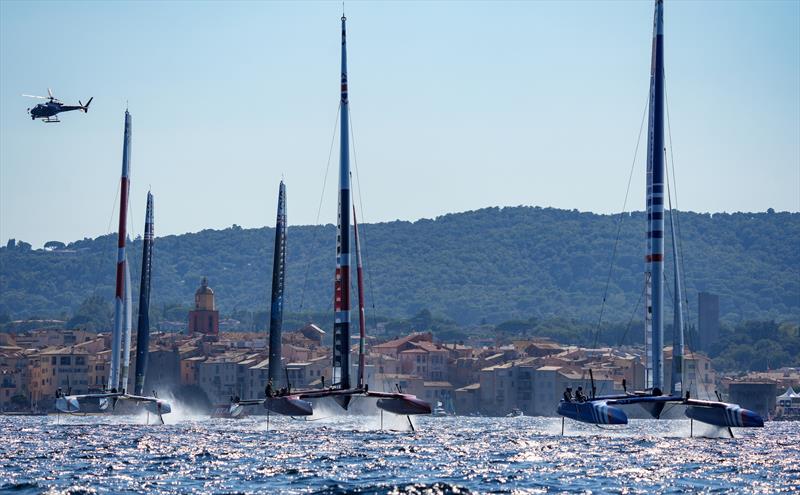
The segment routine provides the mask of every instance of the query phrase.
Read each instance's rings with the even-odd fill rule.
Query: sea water
[[[413,432],[406,418],[387,414],[366,416],[314,416],[312,422],[272,416],[253,416],[242,419],[213,419],[177,413],[165,417],[167,425],[145,425],[146,416],[94,416],[0,417],[0,493],[393,493],[426,494],[453,493],[682,493],[686,492],[773,493],[800,492],[800,422],[769,422],[764,429],[734,429],[735,439],[727,438],[728,430],[689,424],[688,420],[633,420],[629,426],[600,428],[567,420],[563,437],[559,418],[523,417],[510,418],[416,417]]]

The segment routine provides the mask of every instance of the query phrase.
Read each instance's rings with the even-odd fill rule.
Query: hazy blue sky
[[[287,179],[289,224],[314,223],[339,99],[339,2],[288,3],[1,2],[0,7],[0,241],[15,236],[39,246],[50,239],[66,241],[116,231],[112,216],[120,169],[123,115],[127,100],[133,117],[131,231],[141,231],[147,187],[156,195],[156,235],[240,225],[254,227],[274,224],[278,180]],[[620,211],[648,88],[653,2],[352,2],[347,2],[350,98],[366,221],[409,220],[496,205],[536,205],[603,212]],[[666,58],[669,106],[681,208],[698,211],[800,210],[800,1],[667,2],[665,12]],[[36,103],[20,93],[46,94],[48,86],[67,104],[95,96],[89,114],[65,113],[57,125],[30,121],[25,109]],[[337,153],[335,149],[320,223],[335,223]],[[628,208],[644,208],[643,144]]]

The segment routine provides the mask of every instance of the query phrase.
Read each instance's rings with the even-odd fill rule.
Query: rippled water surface
[[[560,420],[553,418],[509,418],[423,417],[415,420],[416,432],[409,432],[405,418],[386,417],[383,431],[378,416],[329,417],[309,422],[272,417],[267,430],[266,417],[255,416],[239,420],[191,418],[172,415],[165,426],[145,426],[142,416],[0,417],[0,493],[516,493],[577,492],[610,493],[697,492],[765,493],[800,492],[800,422],[768,423],[764,429],[735,431],[736,438],[689,438],[689,421],[634,421],[625,429],[601,429],[568,421],[562,438]],[[695,429],[695,433],[714,435],[721,431]]]

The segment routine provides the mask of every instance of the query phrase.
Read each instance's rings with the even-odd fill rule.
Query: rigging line
[[[669,208],[671,217],[677,217],[677,197],[676,200],[676,209],[673,209],[671,200],[672,192],[670,181],[669,166],[665,167],[668,201]],[[673,303],[673,311],[677,311],[679,307],[682,307],[683,303],[682,299],[678,301],[678,307],[674,303],[674,298],[669,288],[669,281],[667,280],[666,271],[664,274],[665,286]],[[679,250],[680,243],[672,248],[677,253],[678,259],[673,259],[673,269],[674,271],[680,262],[681,268],[683,270],[682,254]],[[686,331],[687,327],[684,317],[681,322],[684,326],[684,347],[690,347],[687,343],[690,339]],[[679,235],[675,223],[671,223],[671,229],[674,228],[675,230],[672,237],[675,240],[679,239]],[[685,292],[685,283],[682,283],[683,277],[679,277],[677,281],[678,285],[675,290],[682,288]],[[677,329],[673,327],[673,335]],[[665,162],[667,158],[665,149]],[[674,172],[674,162],[673,164],[673,174]],[[672,179],[674,182],[674,174]],[[673,348],[673,353],[675,352]]]
[[[665,167],[667,193],[668,205],[670,212],[670,217],[673,218],[673,209],[671,199],[671,193],[670,180],[669,167]],[[668,295],[673,302],[673,312],[678,310],[674,303],[674,298],[669,288],[669,284],[666,271],[664,271],[663,276]],[[675,270],[679,260],[677,259],[673,259],[673,270]],[[673,239],[677,239],[677,233],[672,231]],[[673,251],[677,253],[677,246],[673,246]],[[675,227],[671,221],[671,229]],[[678,301],[680,306],[683,301]],[[678,283],[680,286],[680,279],[678,279]],[[666,159],[666,150],[665,152],[665,161]],[[676,286],[676,290],[680,289]]]
[[[113,221],[116,208],[117,201],[119,197],[121,186],[117,185],[114,199],[112,205],[110,216],[106,231],[106,235],[111,234],[111,228]],[[103,277],[98,277],[95,281],[93,295],[97,293],[98,288],[100,284],[100,279]],[[116,260],[116,251],[117,253],[116,242],[114,244],[114,254],[115,252],[114,260]],[[115,179],[116,183],[119,179]],[[101,272],[98,272],[98,276]]]
[[[597,325],[593,347],[596,348],[598,343],[600,330],[608,293],[608,291],[615,261],[620,234],[628,199],[638,151],[640,145],[643,127],[649,101],[649,92],[643,111],[643,112],[636,144],[628,180],[623,206],[617,221],[617,231],[612,253],[610,264],[604,291],[603,300],[601,305],[601,309]]]
[[[353,152],[354,166],[356,173],[356,180],[358,185],[359,207],[361,214],[361,221],[360,223],[361,229],[360,233],[361,237],[361,246],[363,249],[363,266],[366,273],[369,286],[372,311],[372,319],[375,321],[376,306],[375,305],[374,288],[370,270],[370,265],[368,262],[368,256],[366,234],[366,220],[364,214],[362,192],[359,170],[357,162],[357,154],[354,135],[354,128],[352,116],[352,110],[349,118],[350,135]]]
[[[684,316],[684,328],[689,329],[688,323],[690,319],[688,293],[686,286],[686,280],[687,272],[685,266],[685,261],[682,232],[681,228],[678,201],[677,181],[676,172],[674,161],[673,148],[674,149],[671,132],[671,122],[669,112],[669,105],[666,80],[666,70],[664,73],[664,82],[665,102],[669,142],[670,160],[672,168],[672,175],[673,189],[675,193],[675,210],[676,231],[678,242],[678,247],[681,265],[682,274],[681,281],[685,303],[686,314]]]
[[[675,172],[674,158],[672,154],[672,149],[671,132],[669,132],[670,136],[670,160],[672,163],[672,181],[675,188],[676,202],[675,217],[677,226],[674,238],[678,239],[678,245],[674,247],[679,254],[680,260],[674,260],[675,265],[680,262],[682,271],[684,269],[684,275],[678,279],[678,284],[683,287],[684,293],[686,295],[685,274],[685,267],[683,259],[682,238],[680,235],[680,229],[678,221],[677,208],[677,194]],[[671,195],[669,171],[669,167],[664,167],[667,174],[667,187],[669,204],[671,215],[673,211],[671,203]],[[693,349],[691,332],[684,332],[684,340],[685,338],[684,348]],[[686,303],[687,317],[684,318],[684,328],[688,329],[687,321],[688,313],[688,298],[686,298]],[[707,397],[708,391],[704,383],[701,379],[700,384]],[[667,107],[667,120],[669,128],[668,105]],[[678,303],[683,305],[683,299]],[[667,158],[665,149],[665,160]],[[668,282],[667,284],[667,290],[669,290]],[[665,99],[666,97],[666,89],[665,91]]]
[[[313,250],[319,230],[316,228],[319,224],[319,220],[325,193],[327,178],[329,174],[329,170],[338,124],[339,116],[341,109],[341,101],[338,106],[334,126],[324,177],[316,218],[312,230],[312,241],[309,245]],[[310,253],[306,268],[301,293],[300,304],[298,310],[298,312],[303,309],[305,294],[312,257]]]
[[[639,306],[646,290],[646,287],[643,287],[633,311],[632,310],[631,316],[628,323],[625,331],[620,339],[619,346],[622,346],[626,337],[631,329],[632,323],[639,308]]]
[[[111,213],[106,231],[107,235],[111,233],[111,227],[116,209],[117,202],[120,192],[121,186],[119,185],[115,188],[116,190],[115,196],[112,205]],[[118,182],[117,178],[115,182]]]

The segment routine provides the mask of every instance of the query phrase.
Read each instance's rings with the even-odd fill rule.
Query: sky
[[[289,225],[336,223],[337,138],[323,195],[326,168],[338,111],[341,2],[19,2],[0,0],[0,242],[20,238],[38,247],[48,240],[70,241],[114,232],[125,107],[133,116],[130,232],[142,230],[147,189],[155,194],[157,236],[239,225],[246,228],[274,225],[279,180],[287,181]],[[348,2],[348,68],[357,196],[363,200],[364,222],[419,219],[491,206],[535,205],[607,213],[621,211],[648,92],[653,8],[652,1],[592,2]],[[680,209],[705,212],[800,210],[800,1],[683,2],[667,0],[665,7],[665,54],[669,119]],[[38,102],[20,94],[45,94],[48,87],[68,105],[94,96],[89,113],[63,113],[59,125],[31,121],[25,110]],[[643,135],[626,210],[643,210],[645,139]]]

